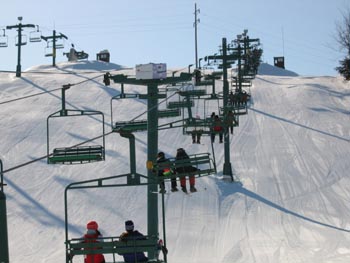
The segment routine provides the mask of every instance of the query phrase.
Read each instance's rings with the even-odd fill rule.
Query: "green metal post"
[[[155,163],[158,149],[158,88],[157,84],[151,83],[147,85],[148,91],[148,111],[147,115],[148,125],[148,139],[147,160]],[[156,194],[158,190],[158,184],[151,184],[154,180],[152,181],[155,175],[151,170],[148,170],[148,178],[150,184],[148,186],[148,236],[158,236],[158,195]],[[148,257],[153,259],[155,256],[155,251]]]
[[[23,45],[22,40],[22,28],[29,27],[34,27],[35,29],[35,25],[31,24],[22,25],[21,20],[22,22],[22,17],[18,17],[19,21],[20,21],[18,25],[11,26],[7,26],[6,29],[10,29],[17,28],[18,34],[18,44],[17,42],[18,48],[17,66],[16,69],[16,77],[21,77],[21,46]]]
[[[3,165],[1,159],[0,161],[1,184],[0,197],[0,241],[1,239],[0,246],[0,263],[8,263],[9,261],[8,236],[7,227],[7,223],[6,202],[6,198],[5,194],[3,190]]]
[[[66,106],[65,107],[66,103],[65,96],[65,91],[71,87],[71,85],[70,84],[66,84],[65,86],[64,84],[61,90],[62,102],[62,107],[60,115],[62,116],[66,116],[67,115]]]
[[[56,32],[57,31],[53,30],[53,49],[52,53],[53,57],[53,64],[52,64],[55,68],[56,64]]]
[[[237,73],[239,88],[239,92],[243,91],[242,90],[242,78],[241,63],[241,46],[242,45],[238,44],[238,75]]]
[[[224,116],[224,121],[226,120],[227,114],[227,109],[229,93],[228,75],[227,72],[227,43],[226,38],[223,38],[222,41],[223,56],[222,60],[223,70],[223,94]],[[224,161],[223,174],[231,176],[232,181],[233,180],[232,169],[230,159],[230,143],[229,136],[228,127],[226,127],[224,133]]]
[[[9,255],[8,242],[7,223],[6,203],[6,197],[3,191],[0,191],[0,241],[1,239],[0,248],[0,263],[8,263],[9,261]]]
[[[3,188],[4,184],[3,177],[3,167],[2,160],[0,160],[0,190],[3,191],[4,191]]]
[[[130,159],[130,175],[128,175],[127,180],[127,184],[130,185],[139,185],[140,183],[140,178],[139,174],[136,173],[136,160],[135,141],[135,137],[132,133],[128,132],[121,132],[120,135],[121,136],[129,139]]]
[[[22,37],[22,25],[23,24],[19,23],[18,28],[18,53],[17,62],[16,73],[16,77],[21,77],[21,53]]]
[[[165,224],[166,226],[165,219],[165,202],[164,193],[162,193],[162,212],[163,228],[163,240],[164,244],[163,244],[165,248],[167,248],[166,235],[166,229]],[[164,262],[167,263],[167,255],[168,254],[164,253]]]

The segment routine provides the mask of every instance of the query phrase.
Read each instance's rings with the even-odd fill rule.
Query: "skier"
[[[190,192],[196,192],[197,190],[195,187],[195,177],[193,174],[193,172],[197,171],[198,169],[189,165],[189,166],[180,167],[176,169],[176,173],[184,175],[183,174],[189,173]],[[176,160],[184,160],[189,159],[189,157],[183,148],[179,148],[178,150],[177,148]],[[181,188],[183,192],[187,193],[186,182],[186,178],[185,176],[181,176],[180,178],[180,182]]]
[[[126,232],[123,232],[120,236],[120,241],[123,242],[130,240],[142,240],[146,239],[144,235],[136,230],[134,230],[134,224],[132,220],[127,220],[125,223],[125,228]],[[126,263],[142,262],[146,262],[149,260],[148,259],[143,252],[138,252],[134,253],[130,253],[122,254],[123,258]]]
[[[103,242],[103,240],[97,240],[102,238],[102,234],[100,233],[98,229],[98,225],[96,221],[90,221],[87,225],[87,231],[85,235],[83,237],[84,241],[83,239],[82,243],[96,243]],[[105,263],[105,259],[103,254],[87,254],[84,259],[84,263]],[[68,256],[71,260],[73,256],[69,255]],[[95,247],[98,247],[97,243]]]
[[[162,177],[167,176],[169,177],[172,176],[171,179],[171,191],[174,192],[178,191],[177,186],[177,182],[173,172],[169,167],[166,168],[158,170],[158,176]],[[165,157],[165,156],[164,152],[159,152],[157,156],[157,163],[162,163],[170,161]],[[160,193],[166,193],[164,180],[163,179],[160,183]]]

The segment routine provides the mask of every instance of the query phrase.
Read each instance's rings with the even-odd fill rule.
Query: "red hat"
[[[90,221],[87,225],[87,229],[96,230],[98,229],[98,225],[96,221]]]

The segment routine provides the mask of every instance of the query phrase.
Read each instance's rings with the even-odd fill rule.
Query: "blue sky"
[[[186,67],[195,62],[194,49],[194,2],[200,10],[198,29],[198,56],[203,57],[217,52],[224,36],[230,41],[247,28],[250,38],[260,38],[264,52],[263,61],[273,64],[273,57],[284,55],[286,68],[302,75],[336,75],[335,68],[345,53],[340,52],[334,38],[336,21],[340,21],[341,10],[348,7],[347,0],[287,0],[247,0],[243,1],[225,0],[178,0],[174,1],[162,0],[135,0],[121,1],[115,0],[97,1],[67,0],[55,1],[51,0],[43,1],[36,0],[28,1],[11,0],[1,5],[0,29],[18,23],[17,16],[23,16],[23,24],[34,24],[40,26],[40,30],[44,36],[52,35],[53,28],[69,37],[65,44],[65,48],[58,51],[57,62],[66,61],[62,53],[69,50],[71,43],[75,44],[77,50],[83,50],[90,55],[89,59],[95,59],[99,50],[108,49],[111,54],[111,62],[132,67],[138,64],[151,62],[168,64],[168,68]],[[22,70],[33,66],[52,63],[51,58],[45,57],[46,42],[29,43],[22,47]],[[8,37],[8,48],[0,48],[0,70],[15,70],[17,63],[17,49],[15,45],[16,30],[5,30]],[[34,29],[25,29],[27,36]]]

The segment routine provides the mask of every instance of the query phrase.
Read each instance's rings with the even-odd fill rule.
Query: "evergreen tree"
[[[350,79],[350,60],[349,58],[345,58],[344,60],[339,61],[340,65],[340,66],[335,68],[344,78],[345,80],[349,81]]]

